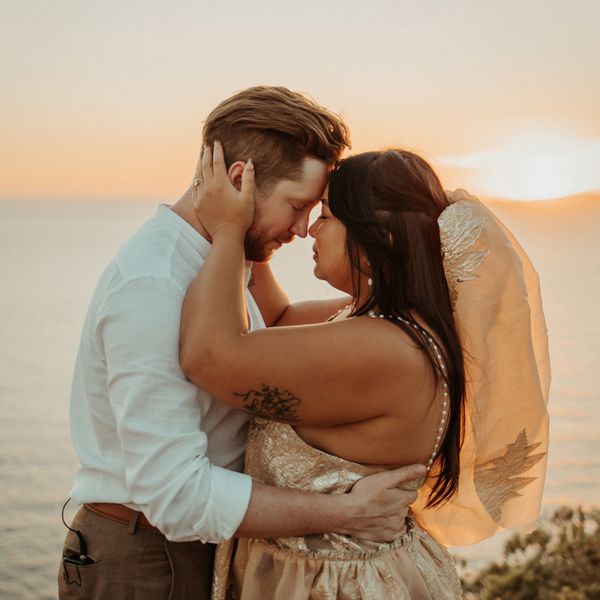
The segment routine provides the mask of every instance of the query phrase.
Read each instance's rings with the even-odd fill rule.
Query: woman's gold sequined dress
[[[270,600],[355,600],[430,599],[441,600],[461,598],[461,589],[452,558],[444,548],[412,521],[407,532],[397,541],[387,544],[376,544],[337,534],[329,534],[273,539],[241,539],[220,544],[217,553],[213,591],[213,599]],[[291,426],[257,418],[251,425],[246,457],[246,473],[265,484],[322,493],[345,493],[359,479],[376,470],[315,449],[302,440]]]

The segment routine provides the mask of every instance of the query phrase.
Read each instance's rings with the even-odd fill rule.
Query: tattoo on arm
[[[275,387],[270,387],[263,383],[260,391],[251,389],[245,393],[234,393],[235,396],[242,397],[245,411],[255,416],[261,417],[266,419],[291,422],[298,421],[297,409],[301,401],[297,396],[287,390],[282,391]]]

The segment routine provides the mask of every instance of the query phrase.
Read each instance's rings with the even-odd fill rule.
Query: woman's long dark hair
[[[371,292],[365,302],[354,307],[352,315],[361,316],[373,310],[386,316],[400,317],[414,324],[416,314],[425,321],[431,335],[439,341],[447,370],[442,372],[423,332],[395,318],[389,319],[408,334],[428,356],[438,385],[441,379],[447,381],[449,396],[449,423],[436,460],[437,478],[427,502],[428,507],[436,506],[450,499],[457,489],[459,473],[459,454],[463,434],[465,375],[463,353],[454,320],[450,295],[444,272],[438,217],[449,203],[436,174],[424,159],[408,151],[392,149],[383,151],[363,153],[338,162],[329,178],[329,207],[333,215],[345,225],[347,252],[352,266],[353,298],[362,298],[359,273],[366,257],[370,266]]]

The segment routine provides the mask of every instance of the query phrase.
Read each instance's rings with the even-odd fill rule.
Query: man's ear
[[[236,188],[239,192],[241,190],[242,174],[246,163],[242,161],[236,161],[229,167],[228,172],[228,177],[231,182]]]

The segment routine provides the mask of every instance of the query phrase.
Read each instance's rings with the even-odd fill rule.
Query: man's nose
[[[297,236],[302,238],[306,238],[308,231],[308,225],[309,215],[307,214],[301,217],[295,221],[291,230]]]

